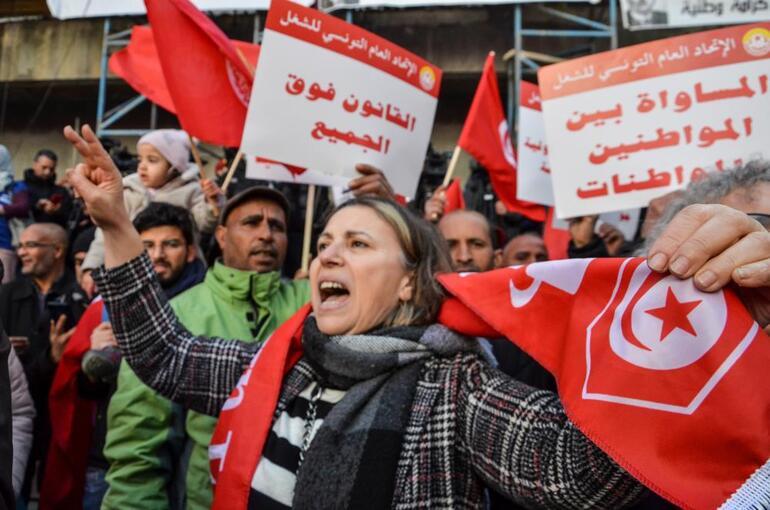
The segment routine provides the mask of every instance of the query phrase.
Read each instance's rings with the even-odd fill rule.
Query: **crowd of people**
[[[262,344],[288,321],[296,321],[304,352],[287,374],[268,410],[270,423],[245,489],[236,495],[251,508],[573,508],[590,499],[596,508],[667,508],[671,505],[650,492],[580,433],[563,412],[553,375],[511,342],[465,337],[436,323],[444,292],[434,277],[441,272],[477,272],[550,260],[542,225],[511,213],[489,215],[469,209],[448,211],[442,186],[406,205],[398,203],[382,171],[363,164],[350,187],[355,198],[324,211],[309,271],[298,271],[286,261],[300,250],[290,226],[305,215],[299,203],[271,185],[243,182],[228,196],[192,162],[188,135],[178,130],[155,130],[138,139],[136,172],[123,175],[88,126],[80,134],[67,127],[65,134],[84,160],[57,180],[57,154],[41,149],[21,180],[16,180],[9,152],[0,145],[0,259],[4,270],[0,292],[0,318],[5,335],[0,346],[0,412],[0,500],[8,508],[23,508],[35,500],[41,509],[206,509],[213,504],[209,449],[219,414],[241,377],[261,377],[248,371]],[[762,326],[768,325],[770,162],[757,161],[729,171],[716,173],[651,203],[633,239],[592,216],[570,220],[569,258],[648,255],[651,269],[691,277],[702,290],[713,291],[731,282],[760,290],[741,295]]]

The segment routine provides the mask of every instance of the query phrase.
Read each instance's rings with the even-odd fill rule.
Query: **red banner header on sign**
[[[770,59],[770,23],[757,23],[675,37],[597,54],[544,67],[538,72],[542,100],[553,99],[620,84],[689,71],[744,62]]]
[[[287,0],[273,0],[266,22],[266,29],[281,33],[338,53],[372,66],[406,82],[434,97],[438,97],[442,73],[441,69],[408,51],[374,34],[314,9],[297,4]]]

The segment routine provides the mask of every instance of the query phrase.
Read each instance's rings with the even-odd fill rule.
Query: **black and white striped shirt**
[[[296,481],[296,477],[300,464],[303,442],[310,443],[333,406],[343,398],[345,391],[323,388],[313,382],[299,394],[276,419],[266,441],[260,461],[252,479],[249,507],[264,510],[285,510],[291,508]],[[307,420],[312,418],[314,406],[315,417],[311,427]]]

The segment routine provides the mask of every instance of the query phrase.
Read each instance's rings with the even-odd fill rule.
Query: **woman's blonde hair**
[[[428,325],[435,322],[440,306],[446,294],[434,276],[439,273],[451,272],[451,263],[446,246],[435,227],[394,201],[376,197],[362,197],[352,199],[338,206],[328,215],[327,220],[342,209],[354,206],[368,207],[392,228],[398,239],[401,248],[402,262],[406,270],[411,274],[413,286],[413,295],[411,300],[407,302],[402,301],[385,322],[383,326]]]

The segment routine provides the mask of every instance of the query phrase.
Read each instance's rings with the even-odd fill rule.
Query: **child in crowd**
[[[139,162],[137,172],[123,178],[124,202],[132,220],[152,202],[166,202],[190,210],[199,233],[211,233],[215,227],[222,194],[218,186],[208,179],[199,180],[199,170],[197,166],[189,163],[190,155],[189,137],[183,130],[163,129],[153,131],[141,137],[137,144]],[[103,264],[104,254],[103,235],[98,228],[95,238],[82,265],[83,272],[89,271]],[[85,287],[91,285],[90,278],[85,278],[84,283]]]

